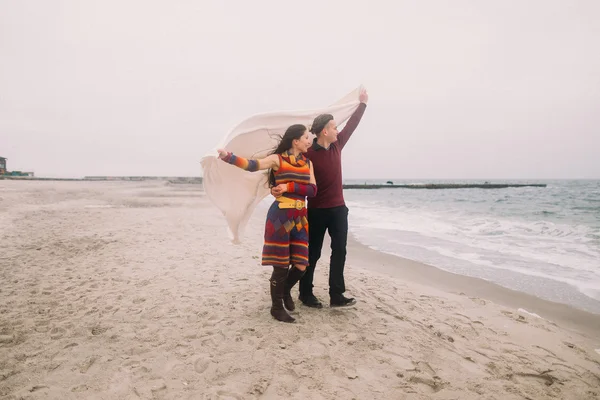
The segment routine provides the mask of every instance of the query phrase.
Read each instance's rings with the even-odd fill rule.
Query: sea
[[[600,180],[571,180],[519,181],[511,180],[510,183],[544,183],[547,187],[527,187],[496,189],[412,189],[394,188],[372,189],[345,189],[344,194],[349,210],[350,233],[357,240],[365,245],[377,250],[428,264],[453,273],[480,278],[508,288],[532,294],[541,298],[570,305],[588,311],[600,314]],[[403,180],[390,179],[395,184],[460,183],[483,183],[483,181]],[[387,180],[345,180],[349,184],[386,184]],[[509,183],[508,181],[493,180],[489,183]]]

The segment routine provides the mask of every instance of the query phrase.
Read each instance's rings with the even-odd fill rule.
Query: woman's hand
[[[224,159],[228,154],[228,152],[222,149],[218,149],[217,152],[219,153],[219,157],[220,159]]]
[[[273,196],[278,197],[282,195],[283,193],[287,192],[287,184],[281,184],[272,188],[271,193]]]

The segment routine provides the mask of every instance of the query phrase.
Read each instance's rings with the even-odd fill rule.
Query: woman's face
[[[302,153],[306,153],[310,147],[311,147],[312,143],[308,130],[305,130],[302,136],[298,139],[294,140],[294,146]]]

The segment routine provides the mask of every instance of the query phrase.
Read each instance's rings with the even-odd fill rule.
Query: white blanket
[[[248,172],[218,159],[217,149],[222,148],[244,158],[263,158],[272,152],[287,128],[293,124],[303,124],[309,127],[315,117],[320,114],[327,113],[332,114],[339,125],[348,120],[359,105],[360,86],[329,107],[314,110],[277,112],[255,115],[243,121],[229,132],[212,151],[201,159],[201,163],[203,170],[203,183],[204,189],[209,198],[221,211],[226,219],[230,237],[234,243],[239,243],[248,221],[259,202],[270,193],[267,181],[267,171]]]

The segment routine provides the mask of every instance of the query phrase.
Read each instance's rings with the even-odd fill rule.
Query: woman
[[[271,315],[279,321],[294,323],[295,319],[285,310],[293,311],[295,307],[291,294],[291,289],[303,275],[308,264],[308,223],[305,199],[316,195],[317,190],[312,163],[303,156],[312,144],[306,126],[297,123],[287,129],[279,144],[272,154],[260,160],[254,160],[238,157],[222,149],[218,150],[220,159],[245,170],[252,172],[269,169],[269,187],[277,187],[282,193],[274,202],[268,211],[265,229],[262,265],[273,265],[273,271],[270,281],[270,290],[272,302]]]

